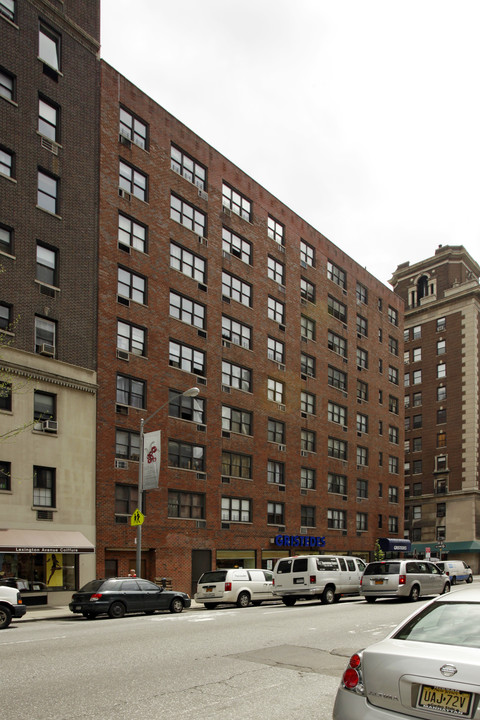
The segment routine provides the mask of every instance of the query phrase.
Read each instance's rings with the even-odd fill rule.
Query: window
[[[283,302],[276,300],[274,297],[270,296],[268,298],[268,317],[276,322],[280,324],[284,324],[285,310],[285,306]]]
[[[134,355],[140,355],[144,356],[146,353],[146,346],[145,342],[146,336],[146,329],[130,323],[128,323],[123,320],[117,320],[117,348],[133,354]]]
[[[252,435],[252,418],[253,416],[251,412],[227,406],[222,406],[222,430],[224,431],[247,435]]]
[[[206,260],[183,247],[172,242],[170,244],[170,266],[185,275],[195,280],[200,283],[205,283],[206,279]]]
[[[333,509],[328,509],[327,514],[327,527],[330,529],[346,529],[346,511]]]
[[[436,494],[444,494],[446,493],[448,489],[447,484],[447,479],[445,478],[441,478],[443,479],[438,479],[436,483],[436,488],[435,490]]]
[[[404,387],[409,387],[410,385],[410,375],[409,373],[405,373],[404,376]]]
[[[361,368],[366,369],[368,368],[368,351],[365,350],[357,347],[356,353],[357,359],[357,368]]]
[[[441,386],[437,387],[437,401],[442,401],[446,400],[447,394],[447,390],[445,386]]]
[[[58,206],[58,200],[59,180],[53,176],[43,171],[38,170],[37,181],[37,206],[45,210],[54,214],[57,214]]]
[[[11,463],[4,461],[0,461],[0,490],[7,491],[11,491]]]
[[[116,432],[115,458],[123,458],[129,460],[138,461],[140,456],[140,436],[138,432],[117,428]]]
[[[420,392],[414,392],[412,396],[412,406],[414,407],[418,407],[422,405],[422,393]]]
[[[316,329],[316,325],[314,320],[304,315],[301,315],[301,337],[310,340],[315,340]]]
[[[4,303],[0,303],[0,331],[10,331],[10,328],[12,320],[11,316],[12,314],[12,310],[11,306]]]
[[[438,318],[436,324],[436,328],[437,332],[441,332],[445,331],[446,327],[446,319],[447,318],[443,317],[442,318]]]
[[[267,350],[268,358],[276,362],[280,363],[284,363],[285,353],[285,344],[281,341],[269,336],[268,339],[268,348]]]
[[[422,516],[422,507],[421,505],[417,505],[412,507],[412,520],[420,520]]]
[[[276,402],[280,404],[284,402],[284,385],[283,383],[272,378],[267,378],[267,396],[269,400]]]
[[[437,424],[442,424],[446,423],[447,416],[447,412],[446,409],[442,408],[442,409],[437,410]]]
[[[118,271],[117,293],[120,297],[128,299],[141,304],[146,304],[146,278],[139,275],[119,266]]]
[[[54,286],[58,286],[57,271],[57,251],[37,243],[36,254],[36,278],[39,282]]]
[[[171,467],[199,471],[204,471],[205,463],[205,448],[202,446],[175,440],[168,440],[168,465]]]
[[[361,446],[357,446],[356,451],[356,462],[357,466],[368,466],[368,448]]]
[[[383,373],[383,362],[382,358],[379,358],[378,361],[378,369],[379,373]]]
[[[422,437],[414,437],[412,441],[412,452],[421,452],[422,450]]]
[[[198,424],[205,424],[205,400],[201,398],[184,396],[176,390],[169,389],[169,401],[168,412],[169,416],[194,422]]]
[[[301,429],[301,440],[300,442],[301,450],[309,452],[316,452],[316,435],[315,431],[305,429]]]
[[[328,437],[328,456],[331,457],[343,460],[347,460],[347,442],[338,439],[333,437]]]
[[[222,384],[225,386],[236,388],[244,391],[251,392],[252,380],[252,371],[246,368],[230,362],[222,361]]]
[[[412,426],[415,430],[422,427],[422,416],[421,414],[417,414],[413,416]]]
[[[267,436],[269,442],[273,442],[279,444],[285,444],[285,423],[274,419],[268,418],[268,432]]]
[[[284,503],[268,502],[267,507],[267,523],[270,524],[280,525],[284,525],[285,518],[284,509]]]
[[[436,517],[445,517],[446,515],[446,503],[438,503],[436,507]]]
[[[117,483],[115,486],[115,522],[118,523],[127,524],[129,518],[135,511],[138,506],[138,486],[122,484]]]
[[[315,527],[315,506],[301,506],[301,518],[300,523],[302,527]]]
[[[271,460],[269,460],[267,467],[267,482],[279,485],[285,485],[285,467],[284,463]]]
[[[14,177],[14,154],[9,150],[5,148],[0,147],[0,173],[8,177]]]
[[[206,237],[206,214],[196,208],[179,197],[171,194],[170,205],[170,218],[196,233],[198,235],[202,237]]]
[[[404,427],[405,431],[409,431],[411,426],[411,418],[408,416],[406,416],[404,420]]]
[[[315,377],[315,358],[304,353],[301,353],[301,373],[307,376],[311,377]]]
[[[35,352],[38,353],[54,356],[56,348],[56,322],[35,316]]]
[[[398,369],[392,366],[389,366],[388,373],[388,377],[389,381],[396,385],[400,384],[399,383],[399,373]]]
[[[12,384],[2,381],[0,383],[0,411],[12,411]]]
[[[405,395],[404,398],[404,405],[405,409],[406,409],[410,408],[410,397],[409,395]]]
[[[204,305],[193,300],[183,295],[181,295],[171,290],[170,293],[170,301],[169,310],[170,316],[197,328],[204,329],[206,324],[206,309]]]
[[[346,495],[347,491],[347,479],[345,475],[338,474],[329,472],[327,478],[327,484],[328,492],[337,494]]]
[[[367,513],[357,512],[356,515],[356,531],[359,532],[367,531],[368,529],[368,517]]]
[[[316,302],[315,301],[315,285],[306,279],[301,276],[300,283],[300,294],[302,299],[312,303]]]
[[[328,366],[328,383],[330,386],[335,387],[345,392],[347,391],[347,374],[344,372],[339,370],[332,366]]]
[[[56,394],[47,393],[40,391],[34,391],[34,421],[56,420]]]
[[[366,287],[361,284],[362,283],[357,282],[356,287],[356,297],[357,301],[366,305],[368,304],[368,291]]]
[[[123,248],[132,248],[144,253],[147,249],[146,245],[147,239],[147,227],[128,217],[120,213],[119,212],[118,221],[118,239],[119,247]]]
[[[368,335],[368,323],[367,319],[362,316],[357,314],[356,323],[356,327],[357,333],[363,336],[367,337]]]
[[[222,275],[222,296],[232,299],[248,307],[252,306],[252,286],[248,283],[235,276],[223,270]]]
[[[356,422],[356,426],[357,432],[364,433],[368,433],[368,416],[364,414],[360,413],[357,412]]]
[[[404,353],[404,364],[409,364],[410,362],[410,351],[408,350],[407,349]]]
[[[200,493],[196,493],[176,491],[169,490],[168,495],[168,517],[199,520],[205,518],[205,495]]]
[[[384,421],[380,420],[378,422],[378,433],[380,436],[383,435],[383,422]]]
[[[221,518],[222,522],[246,522],[248,523],[252,521],[252,504],[251,500],[243,498],[221,497]]]
[[[398,457],[393,456],[389,456],[389,464],[388,466],[390,475],[391,474],[398,474],[399,472],[399,461]]]
[[[173,145],[171,147],[171,168],[179,174],[202,190],[206,190],[206,170],[204,166],[199,163],[186,153]]]
[[[399,348],[398,341],[397,339],[389,335],[389,339],[388,344],[389,350],[393,355],[398,356],[399,352]]]
[[[60,71],[60,36],[53,30],[41,22],[39,30],[39,59],[58,72]]]
[[[148,149],[148,128],[146,123],[129,111],[122,107],[120,107],[119,118],[119,132],[121,136],[126,138],[138,146],[144,149]]]
[[[267,230],[268,236],[280,245],[284,246],[284,225],[280,223],[271,216],[269,214],[268,219],[268,223]]]
[[[285,268],[284,264],[276,260],[276,259],[269,255],[267,261],[267,265],[268,277],[280,285],[284,285],[285,281]]]
[[[316,406],[316,398],[314,394],[301,390],[301,398],[300,403],[301,411],[305,413],[314,415]]]
[[[342,357],[347,358],[347,340],[337,335],[329,330],[328,333],[328,348]]]
[[[38,131],[40,134],[54,142],[58,142],[59,138],[59,110],[58,106],[47,100],[39,96],[38,117]]]
[[[435,457],[435,472],[443,471],[447,470],[448,463],[447,460],[447,455],[442,454]]]
[[[222,338],[227,341],[245,348],[251,349],[251,328],[244,324],[227,316],[222,315]]]
[[[169,365],[180,369],[187,372],[202,376],[205,376],[205,353],[193,347],[171,340],[169,341]]]
[[[222,188],[222,205],[249,222],[251,218],[251,202],[244,196],[223,181]]]
[[[9,227],[0,224],[0,252],[4,252],[10,255],[13,251],[13,229]]]
[[[357,399],[364,401],[368,401],[368,384],[362,381],[358,380],[357,381],[356,385],[357,391]]]
[[[300,240],[300,258],[302,266],[308,266],[315,267],[315,252],[314,248],[303,240]]]
[[[398,311],[392,307],[388,305],[388,319],[393,326],[398,326]]]
[[[56,472],[54,468],[34,466],[33,471],[33,505],[39,507],[55,507],[56,503],[55,495],[56,489]]]
[[[378,328],[378,340],[381,344],[383,341],[383,332],[382,328]]]
[[[422,494],[422,487],[421,483],[414,483],[413,486],[413,496],[421,496]]]
[[[119,160],[119,188],[133,195],[146,203],[148,199],[148,177],[138,169],[126,163],[125,161]]]
[[[421,326],[419,325],[415,326],[414,326],[412,330],[412,336],[413,340],[420,339],[421,337]]]
[[[236,477],[244,479],[252,479],[252,460],[251,456],[233,452],[226,451],[222,451],[222,475],[230,477]]]
[[[398,532],[398,517],[394,516],[389,516],[388,521],[388,529],[389,533],[396,535]]]
[[[437,366],[437,378],[445,378],[446,376],[446,364],[444,363],[439,363]]]
[[[13,22],[15,21],[15,0],[0,0],[0,14],[4,15],[8,19]]]
[[[421,361],[422,357],[422,349],[423,348],[419,347],[418,348],[414,348],[412,351],[412,362],[417,362]]]
[[[446,431],[443,430],[437,433],[437,448],[441,448],[446,447],[447,443]]]
[[[399,428],[394,426],[389,426],[389,441],[394,444],[399,444]]]
[[[368,481],[364,479],[357,479],[356,484],[356,488],[357,498],[368,498]]]
[[[327,263],[327,278],[335,283],[343,289],[346,289],[346,275],[345,271],[333,263],[329,261]]]
[[[347,408],[339,405],[333,402],[328,402],[328,412],[327,416],[329,421],[337,423],[343,426],[347,426]]]
[[[394,503],[398,503],[398,487],[394,486],[389,486],[388,494],[388,498],[389,502]]]
[[[117,373],[116,396],[116,402],[123,405],[126,405],[138,408],[145,408],[146,385],[145,381],[126,376]]]
[[[394,414],[398,415],[399,411],[399,403],[398,398],[394,397],[396,396],[389,395],[389,411],[393,413]]]
[[[250,242],[224,227],[222,230],[222,250],[240,259],[245,263],[251,265],[252,263],[252,246]]]
[[[301,467],[300,477],[301,483],[301,489],[315,489],[316,485],[316,474],[315,469],[311,468]]]
[[[15,77],[5,70],[0,67],[0,96],[7,98],[8,100],[15,101]]]
[[[413,474],[420,474],[423,472],[422,461],[423,460],[414,460],[412,466],[412,470]]]
[[[437,355],[440,355],[445,354],[446,350],[446,341],[444,340],[438,340],[436,344],[437,351]]]
[[[414,370],[412,374],[412,385],[421,384],[422,380],[422,370]]]
[[[335,299],[333,296],[329,295],[328,297],[327,304],[328,313],[342,322],[345,323],[347,322],[347,310],[346,305]]]

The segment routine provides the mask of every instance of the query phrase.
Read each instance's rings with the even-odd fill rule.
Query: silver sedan
[[[384,640],[352,655],[343,676],[336,698],[333,714],[333,720],[398,720],[456,718],[480,720],[480,589],[470,588],[460,590],[435,598],[409,617]]]

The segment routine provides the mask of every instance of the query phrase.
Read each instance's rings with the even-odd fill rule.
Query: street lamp
[[[145,419],[141,418],[140,425],[139,452],[138,492],[138,508],[141,514],[143,511],[143,477],[144,455],[144,426],[162,409],[171,402],[170,398],[169,400],[160,406],[155,412]],[[142,525],[138,524],[136,534],[136,576],[141,577],[141,560],[142,538]],[[200,392],[198,387],[192,387],[179,394],[171,401],[176,401],[183,397],[196,397]]]

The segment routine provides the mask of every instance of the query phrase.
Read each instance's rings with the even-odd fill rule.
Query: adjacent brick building
[[[413,549],[419,553],[441,554],[452,559],[462,559],[469,563],[476,574],[480,571],[479,559],[480,541],[479,441],[480,293],[480,268],[463,246],[439,246],[432,257],[411,265],[407,262],[398,266],[391,281],[395,290],[405,302],[405,527]]]

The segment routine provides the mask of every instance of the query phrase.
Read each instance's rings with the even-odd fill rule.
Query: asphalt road
[[[330,718],[337,686],[347,660],[354,651],[381,638],[421,604],[384,601],[370,605],[359,599],[346,599],[330,607],[316,603],[299,603],[290,609],[278,603],[243,609],[225,607],[210,611],[197,607],[178,615],[130,616],[117,620],[104,618],[88,621],[79,616],[28,623],[14,623],[0,634],[0,650],[2,674],[2,708],[8,709],[8,716],[20,720],[122,720],[153,718],[227,720],[240,717],[267,720],[316,718],[322,720]]]

